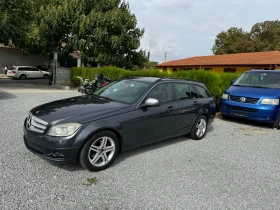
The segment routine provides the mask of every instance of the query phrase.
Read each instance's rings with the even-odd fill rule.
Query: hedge
[[[71,81],[75,86],[79,85],[79,81],[76,77],[80,77],[85,78],[91,80],[94,78],[95,74],[102,74],[107,77],[108,77],[112,80],[114,80],[124,76],[133,76],[140,75],[144,76],[167,77],[173,77],[186,79],[190,79],[198,81],[204,83],[211,93],[216,100],[218,102],[224,90],[226,90],[230,85],[232,80],[234,80],[240,75],[235,73],[217,73],[209,71],[191,70],[193,71],[182,71],[175,73],[170,74],[166,72],[161,72],[157,70],[143,70],[133,71],[127,70],[120,68],[111,67],[97,68],[92,68],[76,67],[71,69],[70,77]]]

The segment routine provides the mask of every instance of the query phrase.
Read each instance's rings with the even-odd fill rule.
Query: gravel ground
[[[80,95],[76,92],[53,90],[28,90],[6,91],[2,88],[0,95],[1,114],[0,145],[1,170],[0,175],[0,209],[99,209],[103,210],[120,209],[255,209],[279,209],[280,201],[280,176],[279,131],[271,129],[265,126],[244,122],[227,121],[217,118],[209,128],[207,136],[202,141],[194,141],[186,137],[180,137],[147,146],[119,155],[111,167],[104,171],[95,173],[88,172],[78,165],[55,165],[45,161],[28,151],[24,146],[22,126],[24,119],[31,108],[40,104],[58,99]]]

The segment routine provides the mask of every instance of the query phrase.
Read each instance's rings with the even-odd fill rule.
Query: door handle
[[[173,106],[171,106],[167,108],[167,110],[168,112],[173,111]]]
[[[194,100],[193,105],[198,105],[198,103],[199,102],[195,101]]]

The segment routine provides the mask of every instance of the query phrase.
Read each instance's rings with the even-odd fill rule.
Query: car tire
[[[43,77],[43,79],[49,79],[49,75],[48,74],[44,74]]]
[[[203,115],[202,115],[198,117],[195,121],[192,128],[190,135],[191,138],[195,140],[199,140],[203,138],[206,134],[208,125],[207,120],[207,118]]]
[[[102,131],[92,136],[83,146],[80,152],[79,157],[79,161],[82,166],[86,169],[92,172],[100,171],[103,170],[107,168],[111,165],[115,158],[119,150],[119,142],[117,137],[113,132],[109,131]]]
[[[280,129],[280,115],[279,115],[276,121],[274,122],[276,123],[272,123],[271,126],[273,128]]]
[[[19,78],[19,79],[24,80],[27,78],[25,74],[21,74]]]

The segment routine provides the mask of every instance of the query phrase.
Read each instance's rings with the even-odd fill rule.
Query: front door
[[[158,99],[160,103],[160,106],[150,107],[145,107],[139,108],[131,113],[132,119],[129,124],[126,125],[126,129],[133,129],[133,136],[129,138],[129,144],[136,146],[147,144],[149,142],[153,142],[169,136],[173,136],[173,127],[175,122],[174,109],[174,103],[172,100],[172,92],[171,83],[161,83],[153,88],[145,98],[143,101],[143,104],[146,99],[151,98]]]
[[[43,78],[43,74],[42,73],[39,69],[33,67],[31,68],[32,74],[32,78]]]

